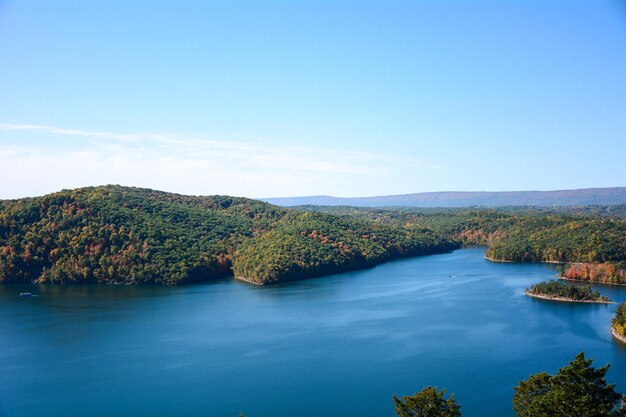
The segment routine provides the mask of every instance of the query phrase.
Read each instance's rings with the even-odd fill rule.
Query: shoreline
[[[260,280],[255,280],[245,277],[238,276],[233,272],[232,277],[237,280],[257,286],[261,287],[314,278],[320,278],[362,270],[370,269],[386,263],[408,259],[449,253],[462,248],[460,247],[436,249],[432,251],[420,253],[409,253],[392,255],[388,257],[375,260],[360,264],[349,263],[336,267],[332,270],[322,271],[300,271],[299,274],[283,279],[274,279],[266,281]]]
[[[626,336],[624,336],[620,334],[617,333],[613,327],[612,325],[611,328],[611,332],[613,337],[624,344],[626,344]]]
[[[566,280],[564,281],[581,282],[591,284],[596,284],[614,286],[626,286],[626,283],[612,283],[596,281],[587,280],[573,279],[562,276],[557,275],[557,279]]]
[[[490,262],[499,263],[528,263],[551,264],[559,264],[564,265],[573,264],[570,262],[546,261],[527,261],[529,262],[518,261],[502,260],[496,259],[486,256],[482,257]],[[581,282],[591,284],[596,284],[614,286],[626,286],[626,283],[615,283],[605,282],[586,280],[572,279],[557,275],[557,279],[575,282]]]
[[[544,264],[542,263],[549,264],[567,264],[567,262],[551,261],[520,261],[502,260],[489,257],[485,255],[483,258],[492,262],[499,263],[537,263]]]
[[[575,303],[608,304],[616,304],[612,301],[594,300],[574,300],[562,297],[552,297],[544,295],[534,294],[528,293],[530,292],[525,291],[524,294],[530,297],[552,301],[565,302]]]
[[[261,282],[253,281],[249,279],[244,277],[240,277],[232,275],[232,276],[235,280],[239,280],[243,282],[257,286],[264,286],[268,284]]]
[[[505,260],[500,260],[492,258],[489,257],[485,255],[483,258],[491,262],[500,263],[519,263],[515,261]]]

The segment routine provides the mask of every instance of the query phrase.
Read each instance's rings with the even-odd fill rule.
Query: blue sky
[[[0,199],[42,194],[64,188],[111,183],[140,186],[190,194],[224,194],[264,197],[322,194],[356,196],[451,190],[542,190],[626,185],[626,11],[625,1],[390,1],[176,1],[0,1]]]

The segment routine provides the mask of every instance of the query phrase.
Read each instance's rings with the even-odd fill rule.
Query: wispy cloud
[[[108,139],[123,142],[131,142],[149,139],[158,141],[165,140],[164,136],[156,134],[134,133],[117,133],[102,131],[87,131],[79,129],[74,129],[62,128],[44,125],[30,124],[22,124],[0,123],[0,130],[17,131],[40,131],[54,134],[87,138],[93,138]]]
[[[39,141],[37,145],[0,144],[0,170],[3,180],[1,197],[14,197],[26,194],[50,192],[62,188],[109,183],[143,186],[192,194],[234,194],[254,197],[330,193],[345,195],[361,195],[371,193],[367,187],[410,172],[447,169],[408,157],[389,154],[379,154],[357,150],[327,149],[312,147],[266,145],[258,141],[218,140],[187,134],[129,133],[83,130],[31,124],[16,124],[0,123],[0,137],[11,138],[12,133],[29,132],[47,136],[49,141]],[[56,147],[61,138],[66,141],[71,138],[81,139],[70,146]],[[15,173],[20,173],[17,183]]]

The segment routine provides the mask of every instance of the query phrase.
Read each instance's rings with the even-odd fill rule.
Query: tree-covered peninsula
[[[297,209],[336,214],[353,218],[367,219],[376,223],[404,226],[423,226],[468,245],[487,245],[486,257],[495,261],[530,262],[546,262],[561,263],[565,265],[561,275],[573,279],[611,284],[626,284],[626,205],[614,206],[598,206],[551,208],[530,207],[433,209],[415,208],[371,208],[302,206]]]
[[[194,197],[137,188],[116,186],[102,186],[63,191],[40,197],[0,201],[0,283],[96,283],[128,284],[151,283],[171,284],[194,282],[230,275],[258,284],[316,276],[371,266],[395,258],[447,251],[458,247],[460,243],[424,227],[401,227],[319,213],[309,213],[281,208],[255,200],[224,196]]]
[[[238,278],[260,284],[317,276],[367,267],[395,258],[443,252],[465,245],[486,245],[489,259],[524,262],[569,262],[561,275],[573,279],[626,285],[626,206],[557,208],[447,209],[330,207],[308,206],[286,209],[255,200],[225,196],[194,197],[122,186],[102,186],[63,191],[40,197],[0,201],[0,282],[32,282],[173,283],[194,282],[233,274]]]
[[[525,290],[526,295],[532,296],[538,298],[560,301],[581,302],[610,303],[610,300],[589,286],[574,285],[552,280],[535,284]]]
[[[605,263],[576,263],[568,264],[562,267],[559,272],[560,278],[579,281],[593,282],[597,283],[619,285],[626,285],[626,262],[609,262]]]
[[[621,304],[618,308],[614,317],[611,323],[611,329],[614,336],[618,339],[624,343],[626,343],[626,302]]]

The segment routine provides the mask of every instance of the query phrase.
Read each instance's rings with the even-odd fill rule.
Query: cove
[[[370,269],[260,288],[230,279],[199,285],[168,287],[146,286],[48,286],[0,285],[0,417],[60,416],[238,416],[242,411],[248,417],[394,416],[391,395],[409,395],[429,384],[454,392],[465,417],[514,416],[511,406],[514,385],[542,369],[554,373],[582,350],[599,366],[612,363],[607,379],[622,393],[626,392],[626,347],[613,340],[608,327],[617,305],[558,303],[523,296],[525,287],[555,277],[555,266],[540,264],[493,263],[484,259],[484,248],[470,248],[443,254],[399,260]],[[626,300],[626,287],[593,286],[618,304]],[[20,299],[19,292],[32,292],[36,297]]]

